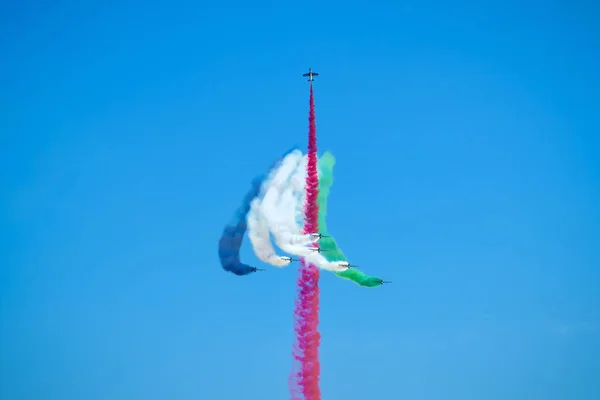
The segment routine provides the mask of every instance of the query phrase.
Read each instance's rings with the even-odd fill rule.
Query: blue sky
[[[239,277],[224,272],[217,263],[217,239],[252,182],[280,154],[294,144],[306,146],[308,87],[301,75],[309,67],[320,73],[315,88],[319,148],[334,152],[337,161],[327,223],[347,257],[366,271],[393,281],[392,285],[367,290],[324,272],[321,283],[322,387],[323,399],[447,399],[584,400],[600,398],[600,137],[600,35],[597,6],[590,1],[402,2],[294,2],[282,7],[262,2],[123,2],[95,5],[66,0],[59,5],[38,1],[4,2],[0,16],[0,104],[2,216],[0,396],[3,400],[244,399],[286,399],[291,356],[295,268]],[[257,262],[247,242],[241,255],[251,264]]]

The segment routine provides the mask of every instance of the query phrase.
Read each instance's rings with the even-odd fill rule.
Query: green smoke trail
[[[320,233],[325,236],[329,236],[326,223],[327,207],[327,202],[331,187],[333,184],[333,168],[335,164],[335,157],[329,152],[325,152],[318,162],[321,175],[319,179],[319,192],[317,201],[319,206],[318,224]],[[341,272],[333,272],[337,275],[343,278],[348,279],[364,287],[374,287],[382,285],[385,282],[380,278],[367,275],[355,268],[350,268]],[[325,250],[322,254],[329,261],[348,261],[332,237],[322,237],[319,242],[319,247]]]

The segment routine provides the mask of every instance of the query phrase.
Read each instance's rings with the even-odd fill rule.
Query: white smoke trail
[[[283,267],[289,265],[291,258],[277,255],[272,245],[269,234],[268,226],[260,212],[260,200],[256,197],[251,204],[251,208],[247,216],[248,236],[253,248],[254,252],[259,259],[264,262],[279,267]]]
[[[341,272],[347,270],[349,267],[349,263],[342,261],[329,261],[321,254],[317,252],[314,252],[310,255],[305,257],[308,264],[313,264],[322,269],[335,272]]]
[[[275,251],[271,242],[267,223],[261,210],[262,197],[266,195],[270,186],[275,182],[282,184],[282,179],[285,179],[285,175],[289,169],[293,166],[294,160],[301,156],[301,152],[296,150],[285,157],[279,165],[270,172],[268,177],[263,183],[259,196],[252,201],[250,210],[247,216],[248,236],[253,248],[255,255],[262,261],[278,267],[283,267],[287,265],[291,262],[291,258],[278,255]]]
[[[294,211],[296,226],[298,227],[298,231],[303,231],[304,219],[304,215],[303,210],[306,198],[306,192],[305,188],[306,184],[307,170],[308,156],[304,155],[295,172],[290,179],[290,183],[293,190],[293,194],[298,200]]]
[[[266,197],[267,203],[273,199],[276,201],[275,195],[278,193],[272,190],[273,187],[278,188],[287,186],[290,176],[297,166],[298,162],[302,157],[302,153],[298,150],[296,150],[286,156],[279,165],[278,167],[271,171],[268,177],[263,184],[260,195],[252,201],[250,210],[247,216],[248,236],[257,257],[262,261],[278,267],[283,267],[289,264],[293,260],[289,257],[286,257],[276,254],[270,239],[268,222],[261,206]],[[296,235],[290,238],[297,242]]]
[[[284,189],[280,196],[278,203],[276,204],[277,214],[280,218],[278,227],[281,234],[290,234],[292,235],[289,240],[292,245],[309,245],[314,243],[320,239],[310,234],[302,234],[302,229],[298,222],[299,217],[302,217],[301,208],[298,196],[294,192],[294,188],[290,185]]]
[[[299,256],[311,255],[312,251],[302,244],[311,243],[310,235],[301,235],[297,225],[295,215],[295,204],[293,200],[293,196],[282,196],[283,193],[291,190],[288,182],[291,176],[297,169],[302,157],[300,152],[294,152],[284,159],[276,177],[270,181],[261,205],[261,210],[267,221],[270,230],[274,237],[278,247],[287,253]]]

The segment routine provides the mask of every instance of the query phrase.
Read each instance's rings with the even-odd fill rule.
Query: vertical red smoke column
[[[313,265],[309,265],[302,258],[298,285],[298,296],[294,313],[295,321],[296,342],[293,349],[294,366],[290,380],[291,399],[320,400],[321,396],[319,384],[320,368],[319,355],[320,335],[318,331],[319,315],[319,269]],[[307,194],[304,208],[305,216],[304,233],[313,233],[318,232],[318,206],[317,201],[318,189],[317,154],[316,129],[313,88],[311,82],[310,93],[309,128],[306,190]],[[318,243],[312,245],[317,247]]]

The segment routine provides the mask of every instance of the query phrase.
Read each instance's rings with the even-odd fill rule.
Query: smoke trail
[[[278,247],[284,251],[290,254],[302,256],[311,254],[312,252],[305,244],[313,242],[308,235],[300,235],[298,230],[293,229],[294,210],[293,196],[288,196],[287,188],[292,174],[296,169],[301,160],[302,156],[301,152],[293,152],[284,159],[280,168],[275,177],[270,181],[261,205],[261,211],[265,217]]]
[[[290,390],[292,399],[300,399],[299,394],[303,395],[305,400],[320,400],[321,396],[319,384],[320,366],[318,350],[320,342],[320,335],[318,331],[319,313],[319,269],[303,260],[298,282],[298,296],[295,309],[295,324],[296,342],[293,348],[293,358],[300,365],[294,365],[290,379]],[[304,233],[318,232],[318,217],[319,211],[317,201],[318,193],[317,146],[313,88],[311,83],[310,91],[309,130],[306,187],[305,218]]]
[[[322,269],[334,272],[342,272],[348,270],[350,267],[347,262],[334,261],[330,261],[324,256],[318,252],[314,251],[311,255],[304,257],[308,263],[313,264]]]
[[[331,153],[327,152],[319,159],[319,168],[321,173],[319,183],[319,192],[318,196],[319,212],[319,225],[321,234],[328,235],[326,222],[327,208],[327,202],[331,187],[333,184],[333,168],[335,164],[335,158]],[[367,275],[355,268],[350,268],[341,272],[336,272],[336,275],[353,281],[361,286],[368,287],[374,287],[379,286],[385,283],[381,278]],[[324,253],[326,258],[331,262],[347,262],[346,258],[332,237],[324,237],[320,239],[320,244],[323,249],[328,249]]]
[[[303,211],[303,207],[305,203],[306,198],[305,183],[306,185],[307,168],[308,156],[304,155],[295,172],[290,179],[290,183],[292,188],[294,192],[294,196],[298,199],[295,210],[296,222],[296,226],[300,227],[304,224]]]
[[[259,259],[264,262],[279,267],[283,267],[289,265],[292,260],[288,257],[280,256],[276,254],[271,242],[268,226],[260,210],[261,201],[256,198],[252,201],[250,211],[247,216],[248,232],[248,236],[253,248],[254,252]]]
[[[272,189],[286,184],[287,178],[296,162],[297,158],[303,156],[299,150],[295,150],[286,155],[278,167],[271,170],[267,179],[263,182],[260,195],[253,200],[247,217],[248,231],[248,236],[250,240],[256,256],[262,261],[278,267],[283,267],[287,265],[292,261],[290,257],[284,257],[276,254],[271,242],[268,222],[262,208],[262,202],[264,197],[271,199],[275,194]]]
[[[310,234],[294,234],[294,232],[300,232],[301,228],[298,222],[298,218],[301,213],[300,196],[294,192],[294,188],[290,184],[280,195],[279,200],[272,214],[276,219],[275,223],[278,229],[274,234],[279,239],[293,245],[301,245],[305,246],[313,243],[320,238],[315,238]]]
[[[242,245],[243,237],[247,229],[246,216],[248,214],[252,200],[259,195],[263,183],[268,174],[264,174],[255,178],[252,182],[251,188],[244,198],[241,205],[237,209],[231,222],[226,225],[224,229],[218,245],[218,253],[221,265],[224,270],[239,276],[247,275],[259,270],[258,268],[242,263],[239,256],[240,250]],[[282,159],[292,152],[294,149],[289,150],[281,157],[273,163],[270,169],[277,168],[280,164]]]

